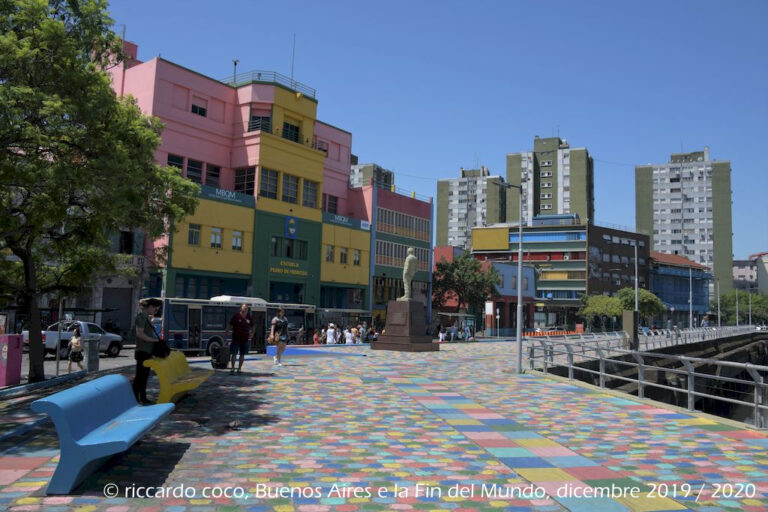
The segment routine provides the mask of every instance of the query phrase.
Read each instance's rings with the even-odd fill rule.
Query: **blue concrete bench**
[[[174,404],[162,404],[150,406],[139,406],[133,393],[131,383],[122,375],[108,375],[35,401],[30,405],[33,411],[48,414],[54,423],[60,442],[60,460],[46,491],[47,494],[68,494],[112,455],[126,451],[161,419],[173,410]]]

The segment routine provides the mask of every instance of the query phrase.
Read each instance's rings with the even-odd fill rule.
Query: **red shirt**
[[[233,316],[230,322],[230,326],[232,327],[233,334],[232,341],[248,341],[251,329],[253,324],[250,314],[243,316],[239,312]]]

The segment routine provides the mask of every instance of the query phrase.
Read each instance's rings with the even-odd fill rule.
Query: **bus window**
[[[169,310],[170,308],[167,319],[168,321],[169,330],[187,330],[187,315],[188,305],[171,304]]]
[[[223,306],[203,306],[203,330],[207,330],[222,331],[226,330],[228,319],[226,316],[226,308]]]

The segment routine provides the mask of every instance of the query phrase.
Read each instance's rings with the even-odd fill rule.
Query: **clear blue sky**
[[[768,87],[768,1],[657,1],[631,2],[599,1],[385,1],[193,1],[113,0],[110,11],[118,32],[126,25],[126,38],[138,44],[141,61],[158,56],[218,79],[232,74],[232,59],[240,59],[238,71],[264,69],[290,75],[294,33],[296,41],[294,79],[317,89],[319,119],[353,133],[353,152],[364,162],[375,162],[396,172],[396,186],[435,197],[437,179],[455,177],[460,169],[485,165],[495,174],[505,175],[505,154],[532,149],[534,135],[566,137],[572,147],[586,147],[595,160],[596,220],[634,227],[634,165],[666,162],[672,152],[701,150],[706,144],[715,160],[730,160],[732,166],[734,258],[768,250]]]

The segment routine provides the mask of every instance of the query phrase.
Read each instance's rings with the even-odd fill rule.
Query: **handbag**
[[[155,335],[157,340],[152,347],[152,356],[159,358],[167,358],[170,353],[170,349],[164,339],[157,336],[156,332]],[[149,325],[153,332],[155,332],[154,328],[147,318],[145,316],[146,323]]]

